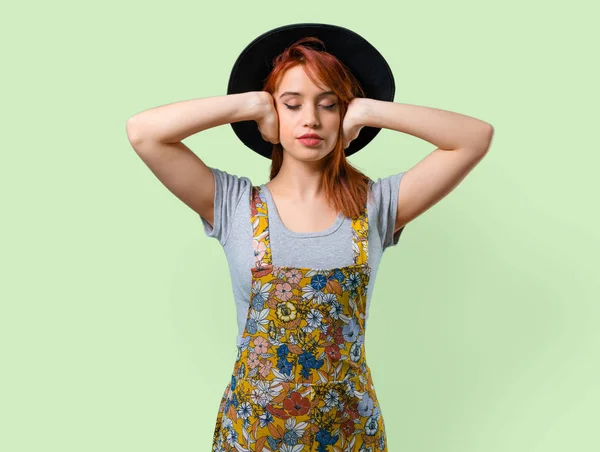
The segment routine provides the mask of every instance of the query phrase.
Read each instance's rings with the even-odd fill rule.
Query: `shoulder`
[[[234,184],[246,186],[252,186],[252,180],[246,176],[241,176],[231,172],[214,167],[209,166],[209,167],[215,176],[224,181]]]
[[[248,192],[252,186],[252,182],[250,178],[232,173],[213,167],[209,167],[213,172],[215,179],[215,186],[216,192],[215,194],[216,202],[219,198],[239,201],[239,197],[246,192]]]
[[[204,218],[200,217],[204,225],[204,231],[208,237],[213,237],[218,239],[221,245],[225,245],[232,229],[238,208],[242,200],[250,201],[250,190],[252,186],[252,182],[250,178],[225,171],[214,167],[209,166],[214,176],[215,183],[214,206],[214,217],[213,224],[208,223]]]

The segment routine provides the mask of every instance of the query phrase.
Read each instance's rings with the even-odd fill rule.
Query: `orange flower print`
[[[276,297],[283,301],[286,301],[291,298],[292,294],[292,289],[291,285],[287,282],[285,282],[276,285],[275,294]]]
[[[326,328],[326,332],[321,331],[320,336],[320,340],[329,340],[333,339],[336,345],[344,344],[345,340],[343,333],[342,327],[334,325],[333,323],[329,323]]]
[[[300,270],[292,268],[293,269],[291,269],[285,273],[286,278],[291,284],[295,284],[299,283],[302,278],[302,274]]]
[[[269,343],[264,337],[260,336],[255,338],[254,339],[254,349],[256,354],[261,355],[267,352],[268,351]]]
[[[266,378],[269,374],[271,370],[272,366],[272,362],[270,361],[263,361],[265,362],[260,362],[259,367],[259,372],[263,378]]]
[[[345,409],[346,416],[351,420],[354,421],[358,419],[359,419],[358,404],[359,403],[354,403],[346,406]]]
[[[248,365],[250,369],[254,369],[260,362],[256,353],[253,352],[249,354],[248,359]]]
[[[341,356],[340,349],[338,345],[334,344],[329,346],[325,347],[325,352],[329,357],[332,361],[336,361],[340,360]]]
[[[285,399],[283,403],[284,408],[289,415],[293,416],[297,416],[305,414],[309,411],[310,405],[310,400],[299,393],[294,391],[290,394],[289,398]]]
[[[262,260],[265,254],[266,250],[266,246],[264,242],[254,239],[253,242],[253,246],[255,258],[255,260]]]
[[[348,437],[355,431],[355,428],[354,421],[350,419],[341,424],[341,429],[345,436]]]

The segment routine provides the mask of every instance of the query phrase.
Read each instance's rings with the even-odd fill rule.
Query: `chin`
[[[333,146],[331,149],[327,149],[320,147],[311,147],[305,146],[298,142],[299,143],[294,143],[294,146],[283,146],[284,152],[290,153],[295,159],[303,161],[315,161],[319,160],[323,158],[333,151]]]

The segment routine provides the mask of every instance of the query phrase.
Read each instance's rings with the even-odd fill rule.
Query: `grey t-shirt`
[[[200,216],[205,234],[209,237],[216,238],[223,247],[228,262],[237,316],[238,333],[235,345],[239,345],[244,329],[250,300],[251,288],[251,274],[250,269],[254,263],[254,254],[252,244],[253,235],[250,210],[250,191],[253,184],[249,178],[230,174],[225,171],[210,167],[215,178],[214,213],[213,227]],[[340,213],[333,224],[323,231],[303,233],[291,231],[282,222],[268,188],[261,184],[266,197],[272,258],[272,264],[279,266],[286,266],[320,268],[331,268],[353,265],[351,220]],[[378,266],[384,250],[397,244],[403,228],[394,235],[394,228],[400,183],[403,172],[371,182],[372,197],[367,204],[369,223],[368,245],[369,261],[372,271],[367,292],[367,318]]]

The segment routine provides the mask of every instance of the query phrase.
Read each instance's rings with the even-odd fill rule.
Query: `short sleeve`
[[[209,167],[213,173],[215,186],[214,195],[214,217],[212,226],[202,217],[200,216],[206,236],[217,239],[221,245],[225,245],[231,231],[231,227],[237,207],[244,194],[251,186],[251,181],[246,177],[240,177],[212,167]]]
[[[394,233],[395,223],[397,211],[400,182],[404,172],[403,172],[383,178],[377,179],[372,185],[372,191],[374,198],[376,204],[379,234],[381,238],[383,252],[387,247],[397,245],[400,236],[405,227],[401,228],[398,232]]]

